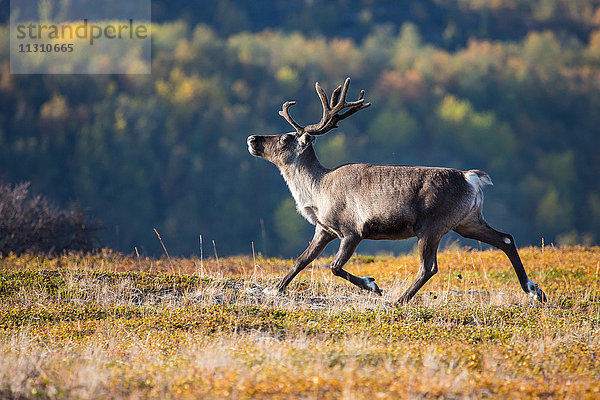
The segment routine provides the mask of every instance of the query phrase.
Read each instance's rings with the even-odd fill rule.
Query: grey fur
[[[362,239],[404,239],[417,236],[420,256],[420,266],[416,279],[400,298],[399,302],[408,302],[415,294],[437,271],[437,249],[441,238],[452,229],[465,237],[482,241],[503,250],[509,257],[523,290],[541,301],[546,301],[545,294],[527,276],[511,236],[492,229],[485,221],[482,214],[483,195],[481,186],[492,183],[486,172],[476,170],[464,171],[448,168],[401,166],[387,166],[364,164],[346,164],[330,170],[320,164],[312,146],[315,136],[323,134],[337,126],[337,122],[368,106],[362,101],[363,91],[356,102],[345,103],[345,99],[350,78],[333,92],[331,105],[317,83],[316,87],[324,109],[323,117],[320,123],[303,128],[289,116],[288,108],[295,103],[285,103],[281,113],[297,132],[278,135],[250,136],[247,141],[249,152],[270,161],[279,168],[302,216],[315,226],[315,234],[309,246],[296,260],[293,268],[276,288],[282,293],[294,277],[321,253],[327,244],[336,238],[341,240],[339,249],[331,265],[332,272],[363,289],[381,294],[381,290],[370,277],[357,277],[342,269]],[[350,108],[343,114],[338,114],[343,108]]]

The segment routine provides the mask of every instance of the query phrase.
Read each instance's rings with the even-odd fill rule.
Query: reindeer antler
[[[315,85],[316,90],[321,100],[323,111],[322,119],[319,123],[303,127],[293,120],[289,113],[289,108],[295,104],[295,101],[289,101],[283,104],[282,109],[279,113],[282,116],[293,126],[298,136],[307,133],[313,136],[321,135],[338,126],[338,122],[371,105],[370,103],[364,103],[364,90],[362,90],[357,100],[352,102],[346,102],[346,96],[351,80],[348,76],[345,81],[343,86],[339,86],[333,91],[330,104],[326,94],[317,81]],[[350,108],[343,113],[339,114],[342,109]]]
[[[282,110],[278,114],[285,118],[288,123],[293,126],[297,133],[299,134],[303,133],[304,127],[303,127],[294,121],[292,117],[289,114],[289,113],[288,109],[292,106],[296,104],[296,102],[294,101],[287,101],[282,106]]]

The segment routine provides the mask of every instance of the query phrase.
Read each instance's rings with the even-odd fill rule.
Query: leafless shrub
[[[0,255],[5,256],[12,252],[18,254],[29,252],[34,253],[53,254],[60,253],[66,250],[85,251],[90,251],[98,247],[98,241],[96,234],[101,228],[100,222],[87,220],[80,212],[60,209],[42,196],[31,196],[29,192],[30,183],[21,183],[14,185],[0,182]]]

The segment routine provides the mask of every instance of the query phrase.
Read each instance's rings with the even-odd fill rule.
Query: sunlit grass
[[[439,253],[440,271],[407,306],[396,306],[395,301],[416,273],[417,256],[385,257],[355,256],[346,267],[355,274],[375,276],[385,296],[370,295],[333,276],[327,268],[328,259],[318,259],[297,277],[285,296],[264,296],[262,288],[275,284],[291,266],[291,260],[244,257],[213,259],[147,259],[106,252],[96,255],[69,255],[48,259],[28,256],[0,258],[0,397],[19,398],[353,398],[440,397],[480,398],[488,395],[509,398],[549,397],[596,398],[600,395],[600,286],[598,279],[600,248],[522,248],[521,255],[532,280],[537,281],[550,297],[547,305],[541,306],[522,293],[509,263],[501,252],[454,249]]]

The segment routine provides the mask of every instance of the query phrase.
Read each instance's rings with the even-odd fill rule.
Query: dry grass
[[[486,396],[510,398],[598,398],[600,394],[600,285],[598,281],[600,248],[569,247],[565,248],[524,248],[520,253],[533,281],[538,282],[551,299],[545,307],[534,303],[522,292],[505,256],[497,251],[471,251],[456,249],[440,253],[440,272],[409,305],[397,307],[393,304],[416,271],[417,256],[387,257],[355,256],[347,268],[358,275],[373,275],[385,293],[382,298],[362,292],[330,274],[326,267],[328,259],[319,259],[295,279],[287,296],[267,297],[261,289],[276,282],[292,264],[290,260],[241,257],[213,260],[185,259],[143,259],[107,252],[96,255],[74,255],[45,259],[28,256],[0,258],[0,398],[348,398],[480,398]]]

